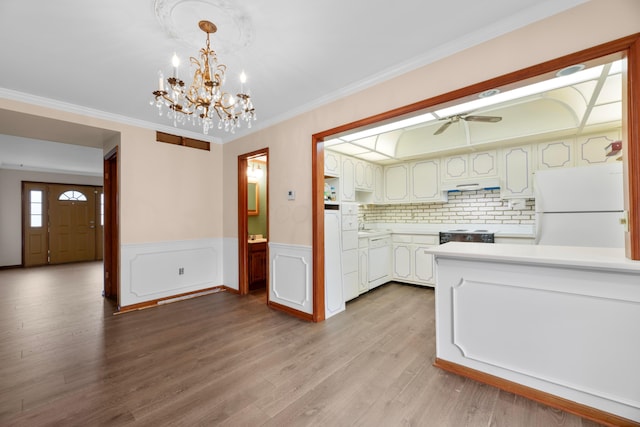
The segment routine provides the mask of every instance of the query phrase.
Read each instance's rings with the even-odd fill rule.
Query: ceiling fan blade
[[[466,121],[470,121],[485,122],[494,123],[498,122],[502,120],[502,117],[496,116],[486,116],[470,115],[462,118]]]
[[[452,121],[450,120],[446,122],[435,132],[434,131],[434,135],[438,135],[444,132],[452,123]]]

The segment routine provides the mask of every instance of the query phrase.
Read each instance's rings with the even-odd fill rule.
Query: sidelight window
[[[30,205],[30,227],[35,228],[42,227],[43,223],[43,190],[30,190],[30,197],[29,201]]]
[[[86,196],[82,193],[77,191],[71,190],[67,191],[66,191],[59,196],[58,200],[65,201],[87,201],[87,200]]]

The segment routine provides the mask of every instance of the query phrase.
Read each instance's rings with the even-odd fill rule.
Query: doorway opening
[[[103,188],[97,186],[53,183],[23,182],[23,222],[23,265],[27,267],[88,261],[103,260]]]
[[[119,213],[119,182],[118,167],[119,157],[118,148],[117,146],[105,156],[104,161],[104,253],[104,280],[103,297],[117,301],[120,308],[119,290],[119,221],[118,217]]]
[[[637,83],[640,72],[638,57],[640,53],[640,36],[633,35],[498,77],[444,94],[312,135],[313,277],[313,321],[325,320],[325,269],[324,178],[326,169],[324,159],[325,148],[333,143],[338,136],[361,131],[359,138],[377,138],[376,132],[370,132],[373,128],[391,124],[402,119],[412,119],[438,109],[450,109],[477,99],[482,95],[498,89],[510,90],[547,79],[552,75],[559,76],[561,71],[577,64],[602,63],[608,56],[626,60],[620,74],[623,97],[622,106],[622,124],[621,135],[623,150],[622,160],[626,170],[626,199],[625,208],[629,213],[628,230],[625,234],[627,257],[635,260],[640,259],[640,216],[637,209],[640,204],[640,134],[637,113],[640,109],[640,87]],[[463,130],[470,126],[466,121],[471,119],[464,114],[455,113],[444,123],[436,123],[428,135],[440,135],[451,125],[459,124]],[[482,120],[477,121],[497,123],[497,118],[484,116]],[[360,153],[365,153],[366,144],[362,144]]]
[[[268,168],[268,147],[238,156],[238,236],[239,258],[239,295],[246,295],[252,292],[266,292],[267,305],[269,301],[269,291],[268,244],[269,238],[268,181],[269,177]]]

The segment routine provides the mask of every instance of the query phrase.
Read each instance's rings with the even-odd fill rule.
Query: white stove
[[[453,229],[439,233],[439,239],[441,244],[453,241],[460,242],[471,242],[490,243],[494,243],[494,232],[487,229],[476,229],[472,230],[468,229]]]

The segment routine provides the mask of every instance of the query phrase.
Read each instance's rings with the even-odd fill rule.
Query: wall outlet
[[[178,270],[178,274],[181,275],[185,274],[184,273],[184,267],[180,267]]]

